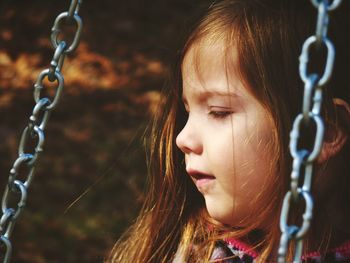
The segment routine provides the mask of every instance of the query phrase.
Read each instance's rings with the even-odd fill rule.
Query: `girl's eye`
[[[208,114],[214,118],[218,119],[222,119],[229,116],[234,112],[230,111],[213,111],[213,110],[209,112],[210,113]]]

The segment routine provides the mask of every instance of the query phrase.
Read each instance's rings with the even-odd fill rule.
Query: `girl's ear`
[[[338,126],[333,123],[327,123],[326,131],[325,133],[323,146],[319,156],[317,160],[318,163],[322,163],[326,161],[338,153],[342,148],[348,139],[348,134],[350,126],[350,108],[349,104],[345,101],[338,98],[334,98],[333,102],[335,106],[336,114],[338,122]]]

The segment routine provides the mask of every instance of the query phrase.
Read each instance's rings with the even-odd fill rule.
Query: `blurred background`
[[[45,133],[46,137],[43,154],[37,167],[36,174],[30,188],[26,206],[18,220],[12,236],[13,250],[12,262],[101,262],[125,228],[133,221],[142,203],[146,173],[145,154],[142,137],[160,98],[160,91],[169,73],[170,67],[181,42],[193,19],[211,1],[205,0],[132,0],[124,1],[102,0],[85,0],[79,13],[84,23],[81,42],[75,53],[66,58],[63,68],[65,87],[61,101],[52,114]],[[53,55],[53,49],[50,42],[50,35],[54,20],[59,13],[68,10],[70,0],[0,0],[0,194],[4,190],[8,179],[8,174],[17,155],[19,139],[35,104],[33,98],[33,85],[39,73],[48,67]],[[75,26],[66,25],[67,32],[75,30]]]

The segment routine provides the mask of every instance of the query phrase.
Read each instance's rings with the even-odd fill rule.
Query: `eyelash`
[[[233,113],[232,111],[210,111],[209,114],[210,115],[214,118],[217,119],[223,119],[227,117]]]
[[[223,119],[229,116],[233,113],[233,111],[225,110],[227,111],[223,110],[212,110],[208,112],[209,115],[215,119]],[[188,110],[184,108],[184,110],[187,116],[189,115],[189,111]]]

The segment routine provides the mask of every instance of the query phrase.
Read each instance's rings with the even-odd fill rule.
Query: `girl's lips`
[[[198,171],[193,170],[189,170],[186,172],[190,175],[198,189],[202,189],[207,186],[207,185],[211,183],[216,179],[215,176],[203,173]]]

